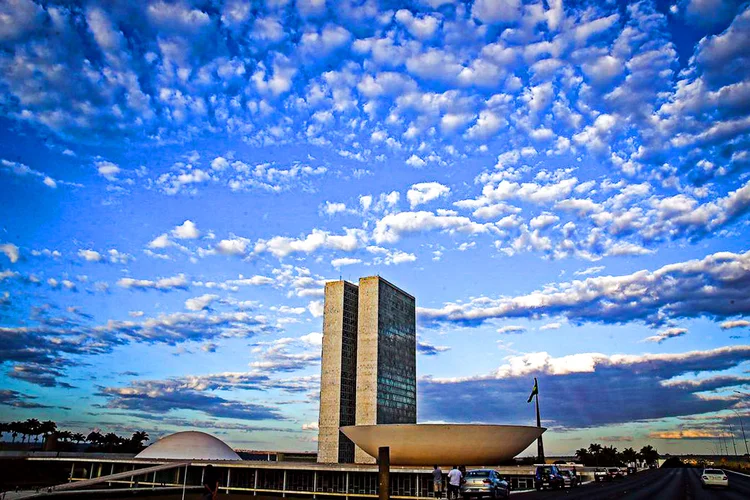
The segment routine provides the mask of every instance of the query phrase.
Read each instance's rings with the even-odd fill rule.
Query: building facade
[[[356,425],[416,423],[416,343],[415,298],[383,279],[376,276],[359,279],[359,313],[358,332]],[[359,448],[355,447],[355,463],[374,463],[375,459]]]
[[[318,461],[325,463],[352,463],[354,459],[354,444],[339,431],[340,426],[355,425],[356,406],[356,378],[358,319],[358,286],[345,281],[326,282],[325,290],[321,371],[318,455]]]
[[[345,281],[330,282],[326,284],[324,314],[318,461],[326,463],[374,463],[374,458],[358,448],[338,430],[340,426],[351,425],[416,423],[416,325],[414,297],[378,276],[360,278],[358,287]]]

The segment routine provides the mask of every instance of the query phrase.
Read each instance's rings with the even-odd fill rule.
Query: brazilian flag
[[[527,401],[527,403],[531,403],[534,396],[538,394],[538,385],[537,380],[538,379],[534,378],[535,382],[531,393]]]

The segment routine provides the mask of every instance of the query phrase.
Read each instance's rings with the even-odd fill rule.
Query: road
[[[611,482],[586,484],[574,489],[522,493],[522,491],[511,495],[518,500],[566,498],[568,500],[613,499],[644,500],[658,499],[663,500],[708,500],[713,499],[746,500],[750,498],[750,478],[729,472],[729,490],[702,489],[700,478],[701,469],[687,468],[675,468],[673,469],[660,469],[641,472],[635,475]]]

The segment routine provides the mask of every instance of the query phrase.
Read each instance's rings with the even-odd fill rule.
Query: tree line
[[[119,436],[112,432],[104,433],[94,430],[87,435],[59,429],[54,421],[43,421],[33,418],[25,421],[18,421],[6,423],[0,422],[0,443],[6,433],[11,439],[11,443],[15,443],[20,435],[20,444],[31,443],[32,437],[35,443],[39,443],[40,437],[42,438],[42,445],[44,449],[69,447],[74,443],[79,444],[83,442],[90,444],[85,451],[98,451],[132,453],[137,453],[145,447],[143,443],[149,440],[149,435],[144,431],[134,432],[130,438]]]
[[[643,446],[640,451],[636,451],[632,447],[626,448],[620,453],[614,446],[603,446],[598,443],[591,443],[588,448],[581,448],[576,451],[577,458],[586,466],[620,466],[634,462],[644,462],[649,465],[655,463],[659,457],[659,453],[650,445]]]

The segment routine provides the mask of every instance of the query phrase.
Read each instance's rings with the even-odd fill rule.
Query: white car
[[[704,469],[701,475],[701,480],[703,488],[715,486],[729,488],[729,483],[728,478],[724,471],[719,469]]]

